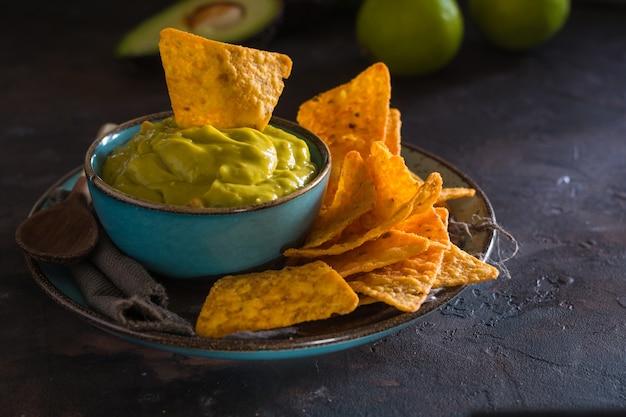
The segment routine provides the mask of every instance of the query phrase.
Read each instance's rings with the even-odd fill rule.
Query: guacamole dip
[[[102,176],[105,182],[126,193],[139,198],[168,204],[201,207],[233,207],[270,201],[290,193],[304,186],[316,175],[317,168],[311,160],[308,146],[304,141],[290,133],[269,125],[262,132],[252,128],[240,128],[219,130],[211,126],[180,129],[171,116],[159,123],[144,122],[139,132],[125,144],[114,150],[105,161]]]

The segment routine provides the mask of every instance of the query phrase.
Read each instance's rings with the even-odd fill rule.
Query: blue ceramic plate
[[[466,287],[457,287],[440,290],[426,301],[420,310],[414,313],[405,313],[381,303],[362,306],[351,314],[316,322],[305,323],[276,331],[253,333],[237,338],[209,339],[151,332],[138,332],[123,327],[90,308],[65,267],[41,263],[27,258],[28,265],[38,285],[58,304],[94,326],[120,337],[146,346],[191,356],[235,360],[255,360],[282,359],[316,355],[342,350],[374,341],[423,319],[429,313],[443,306],[461,293]],[[441,173],[446,187],[470,187],[476,189],[475,197],[450,201],[451,214],[456,220],[470,222],[475,215],[495,221],[493,209],[485,194],[470,178],[448,163],[433,155],[409,145],[403,145],[402,152],[408,167],[417,174],[425,178],[428,173],[436,171]],[[162,279],[170,299],[169,308],[176,313],[194,323],[208,290],[206,286],[201,288],[179,281]],[[478,233],[458,244],[465,250],[482,259],[488,256],[493,246],[495,231]],[[80,172],[79,167],[52,185],[34,206],[32,212],[36,212],[45,206],[51,192],[60,187],[71,190]]]

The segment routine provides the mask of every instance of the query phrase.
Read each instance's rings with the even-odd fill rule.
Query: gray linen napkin
[[[167,309],[168,299],[166,289],[151,276],[141,264],[121,252],[101,228],[98,243],[87,259],[69,267],[72,276],[89,305],[99,312],[130,329],[138,331],[151,331],[171,333],[183,335],[195,335],[192,325],[186,320]],[[67,196],[66,190],[58,190],[49,198],[52,204],[61,200]]]

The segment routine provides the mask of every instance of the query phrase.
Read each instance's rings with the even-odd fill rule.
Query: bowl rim
[[[327,145],[316,134],[296,123],[280,117],[274,116],[270,119],[270,124],[286,130],[300,137],[305,137],[307,141],[317,148],[321,156],[322,164],[314,178],[304,186],[286,195],[273,200],[252,205],[229,207],[191,207],[160,203],[135,197],[119,190],[105,182],[95,171],[92,164],[94,152],[105,139],[122,131],[140,124],[145,121],[152,121],[164,119],[173,115],[173,111],[164,111],[138,117],[122,123],[99,135],[92,143],[85,154],[84,167],[87,180],[93,187],[106,196],[120,202],[149,210],[180,214],[203,215],[211,214],[220,215],[239,213],[248,213],[271,208],[288,202],[306,193],[316,187],[330,175],[331,165],[331,154]]]

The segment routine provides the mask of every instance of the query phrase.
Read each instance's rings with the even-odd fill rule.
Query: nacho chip
[[[363,294],[359,294],[359,302],[358,306],[368,305],[373,304],[381,302],[380,301],[374,298]]]
[[[339,192],[330,206],[319,214],[305,243],[303,248],[318,247],[338,236],[353,221],[373,207],[376,198],[375,189],[370,175],[360,154],[355,151],[347,154],[338,188]],[[295,249],[289,249],[285,252],[285,256],[294,256]]]
[[[434,246],[410,259],[399,262],[393,265],[351,278],[348,283],[353,290],[362,295],[393,306],[402,311],[409,312],[414,312],[418,310],[426,299],[432,287],[434,281],[441,267],[444,249]]]
[[[443,187],[441,192],[435,204],[442,204],[449,200],[461,198],[466,197],[473,197],[476,191],[472,188],[458,187]]]
[[[442,207],[433,207],[421,213],[414,214],[401,223],[397,225],[394,229],[418,235],[426,238],[441,245],[447,249],[451,243],[447,229],[448,211]]]
[[[499,272],[495,267],[484,262],[464,251],[455,245],[451,245],[449,249],[444,254],[443,265],[433,284],[433,288],[448,287],[460,285],[464,285],[492,280],[498,278]]]
[[[350,278],[348,282],[351,288],[359,294],[360,299],[364,299],[371,303],[373,299],[395,307],[399,310],[413,313],[420,309],[431,290],[443,263],[444,249],[436,245],[432,245],[427,249],[418,255],[392,265]]]
[[[383,302],[405,312],[413,312],[417,311],[427,296],[431,287],[428,283],[423,283],[406,272],[391,269],[375,273],[371,273],[362,281],[358,280],[349,282],[350,287],[356,292],[364,294],[370,304],[374,299],[379,302]]]
[[[307,258],[313,258],[330,255],[338,255],[354,249],[371,240],[376,239],[393,228],[410,214],[412,209],[412,201],[406,203],[391,217],[370,229],[363,229],[360,225],[359,220],[346,228],[338,240],[334,240],[327,245],[319,247],[305,247],[297,249],[290,249],[284,253],[287,256],[295,256]],[[350,226],[356,225],[355,228]]]
[[[439,197],[442,189],[443,181],[441,175],[437,172],[431,172],[419,189],[416,197],[414,201],[412,214],[423,212],[433,206]]]
[[[396,226],[405,220],[413,213],[418,213],[427,209],[427,201],[433,202],[441,188],[442,180],[439,173],[432,173],[414,195],[412,199],[397,207],[395,212],[385,219],[374,225],[364,225],[358,220],[345,229],[338,240],[333,240],[329,245],[318,247],[306,247],[290,249],[285,252],[285,256],[294,256],[308,258],[313,258],[330,255],[337,255],[356,248],[368,241],[376,239]],[[417,204],[419,209],[415,210]]]
[[[325,262],[338,272],[344,278],[351,275],[364,272],[368,272],[400,261],[417,255],[425,250],[429,247],[429,239],[417,235],[396,230],[391,230],[378,238],[364,243],[355,249],[348,251],[336,256],[321,257],[319,259]]]
[[[402,157],[393,155],[382,141],[377,141],[372,144],[370,154],[366,161],[376,188],[376,203],[371,213],[362,221],[366,227],[377,224],[393,215],[401,206],[412,199],[420,187],[420,184],[413,178]]]
[[[268,123],[284,87],[283,79],[289,78],[293,61],[286,55],[228,44],[208,39],[172,28],[162,29],[159,47],[167,86],[176,123],[182,127],[212,125],[219,129],[239,127],[251,127],[262,131]]]
[[[384,142],[391,154],[399,156],[401,152],[401,114],[399,110],[394,108],[390,108],[389,111],[388,118],[385,135]]]
[[[413,312],[417,311],[426,299],[442,267],[445,252],[449,244],[449,238],[447,232],[447,223],[448,213],[446,209],[441,208],[433,209],[413,216],[401,225],[430,240],[430,245],[426,250],[417,255],[380,269],[375,270],[370,273],[349,277],[349,285],[360,294],[360,299],[381,301],[396,307],[402,311]]]
[[[387,134],[387,130],[391,90],[390,75],[385,63],[376,63],[367,68],[350,81],[320,94],[305,102],[299,107],[297,118],[298,123],[318,135],[329,147],[333,163],[327,189],[327,197],[324,201],[323,206],[328,205],[332,200],[340,174],[345,155],[349,152],[355,150],[361,154],[364,159],[368,157],[372,141],[384,140]]]
[[[211,338],[220,338],[232,333],[244,331],[256,331],[284,327],[308,321],[325,319],[337,314],[341,315],[349,313],[355,309],[358,303],[358,297],[341,276],[327,265],[319,260],[302,266],[225,277],[218,280],[208,294],[196,323],[196,332],[201,336]]]
[[[338,146],[329,147],[332,159],[331,170],[322,204],[322,212],[335,200],[340,183],[344,175],[343,170],[343,166],[349,153],[354,152],[360,154],[357,150],[349,150],[354,147],[350,144],[358,140],[352,135],[347,135],[342,138],[341,143],[341,151],[338,150]]]
[[[376,63],[367,68],[349,82],[322,93],[307,101],[300,106],[297,117],[298,123],[317,134],[321,138],[331,147],[347,135],[351,135],[357,139],[348,149],[358,151],[366,158],[370,150],[371,141],[381,140],[385,137],[391,94],[390,74],[386,66],[382,63]],[[341,151],[344,155],[348,151]],[[344,158],[336,158],[340,161]]]
[[[444,230],[448,230],[449,222],[449,211],[448,209],[444,207],[437,206],[433,208],[440,219],[442,221]],[[449,240],[449,236],[450,235],[446,234],[446,239]]]

